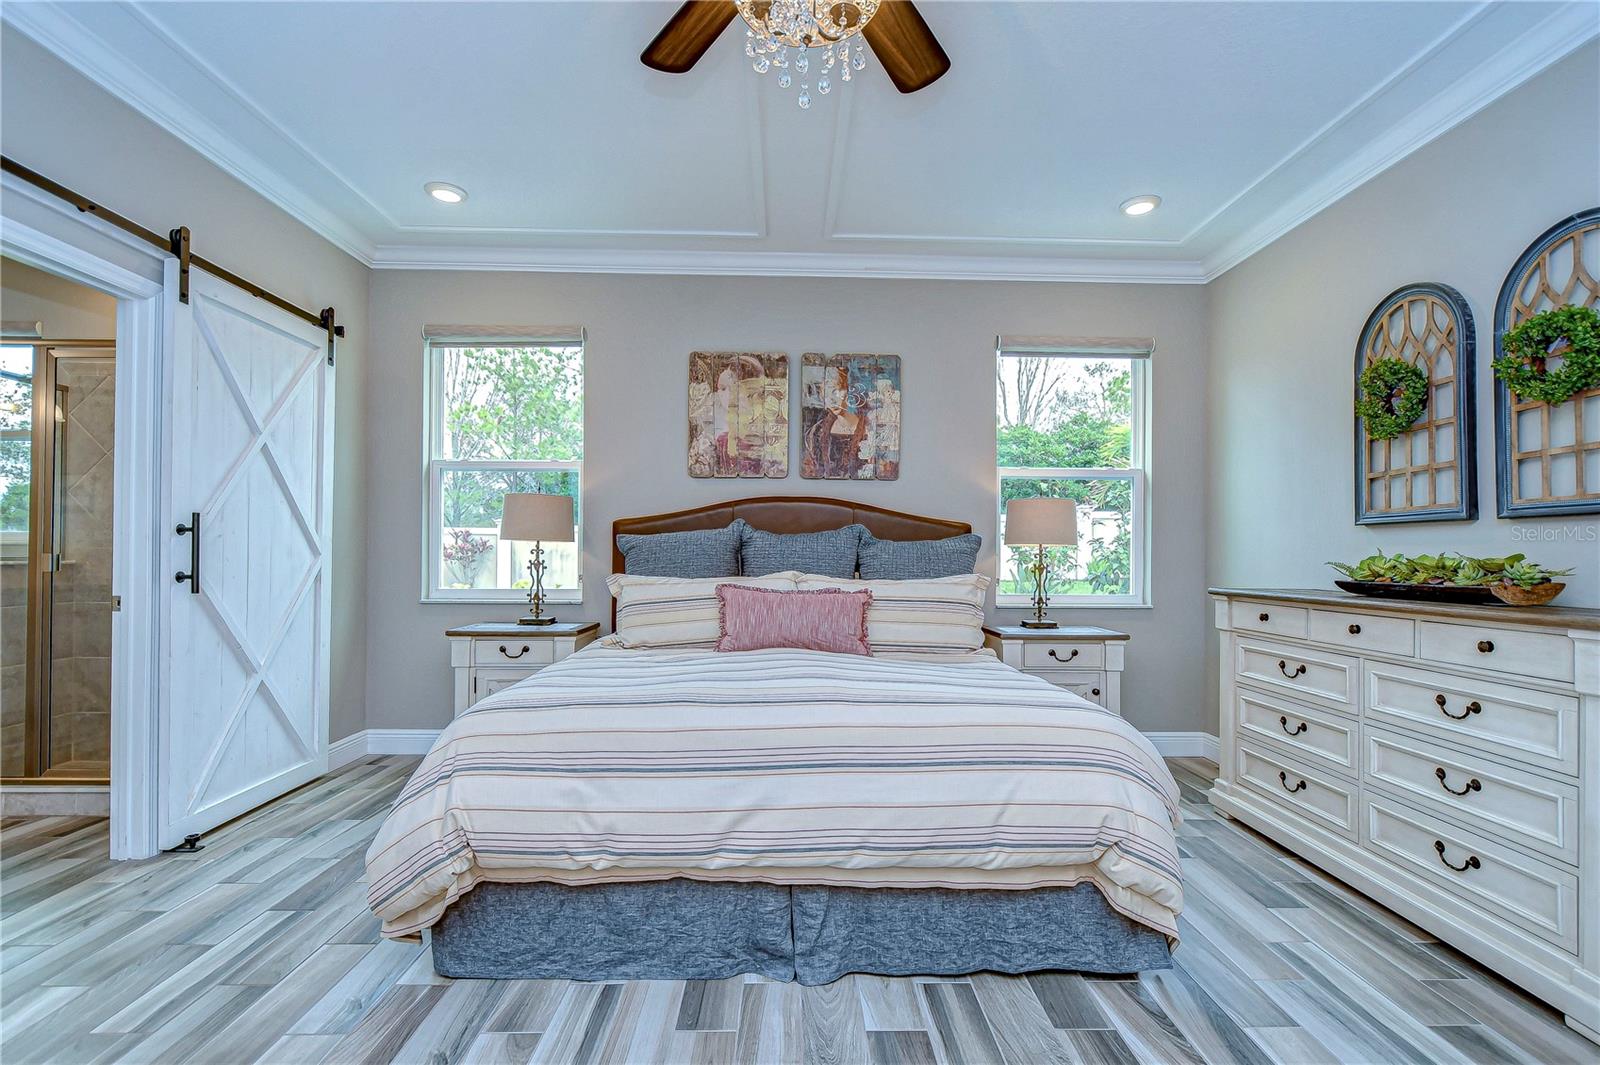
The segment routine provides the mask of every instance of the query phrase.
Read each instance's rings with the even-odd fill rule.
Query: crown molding
[[[4,4],[1,18],[6,25],[27,36],[69,66],[203,156],[213,164],[364,265],[371,267],[372,244],[359,230],[312,198],[285,176],[208,119],[126,56],[103,42],[70,14],[70,6],[49,2]],[[209,72],[196,66],[193,73],[216,85]],[[147,29],[158,34],[170,46],[171,42],[159,28],[145,23]],[[216,86],[228,93],[227,85]]]
[[[1347,158],[1344,163],[1204,260],[1204,278],[1209,283],[1399,162],[1600,35],[1600,10],[1592,2],[1578,1],[1566,4],[1482,63],[1468,68],[1449,88],[1411,111],[1407,118]]]
[[[598,250],[482,249],[382,244],[375,249],[371,266],[380,270],[511,271],[534,272],[720,276],[822,277],[1162,284],[1204,284],[1203,264],[1193,260],[1122,260],[826,253]]]

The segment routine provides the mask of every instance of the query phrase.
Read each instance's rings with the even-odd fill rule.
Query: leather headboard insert
[[[648,534],[723,528],[739,517],[757,529],[779,533],[802,533],[836,529],[858,522],[877,537],[890,540],[917,540],[940,539],[972,532],[970,523],[916,515],[843,500],[818,497],[756,497],[655,515],[617,519],[612,526],[612,573],[624,572],[625,562],[615,539],[620,534]],[[613,599],[612,614],[614,623],[615,603]]]

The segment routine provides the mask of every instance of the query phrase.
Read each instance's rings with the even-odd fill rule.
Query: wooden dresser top
[[[1600,609],[1553,606],[1539,607],[1515,607],[1504,605],[1465,605],[1367,597],[1337,590],[1281,588],[1237,588],[1215,587],[1208,590],[1214,596],[1295,603],[1415,617],[1432,617],[1483,622],[1600,631]]]

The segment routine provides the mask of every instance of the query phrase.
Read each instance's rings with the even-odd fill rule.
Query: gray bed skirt
[[[1116,913],[1091,884],[1024,891],[799,887],[678,880],[572,887],[549,884],[481,884],[453,904],[431,931],[433,965],[441,976],[469,978],[607,980],[707,980],[749,973],[809,985],[828,983],[850,972],[886,975],[950,975],[983,971],[1015,973],[1049,970],[1126,973],[1171,967],[1167,937]]]

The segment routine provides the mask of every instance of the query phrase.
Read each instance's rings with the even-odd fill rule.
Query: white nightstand
[[[986,646],[1007,664],[1067,689],[1116,713],[1121,714],[1120,687],[1128,634],[1093,626],[1063,626],[1053,629],[1034,629],[1017,626],[985,626]]]
[[[527,626],[504,622],[485,622],[445,630],[450,642],[450,659],[454,672],[454,714],[458,716],[481,698],[507,687],[564,658],[595,640],[599,634],[599,623],[559,623],[541,626]]]

